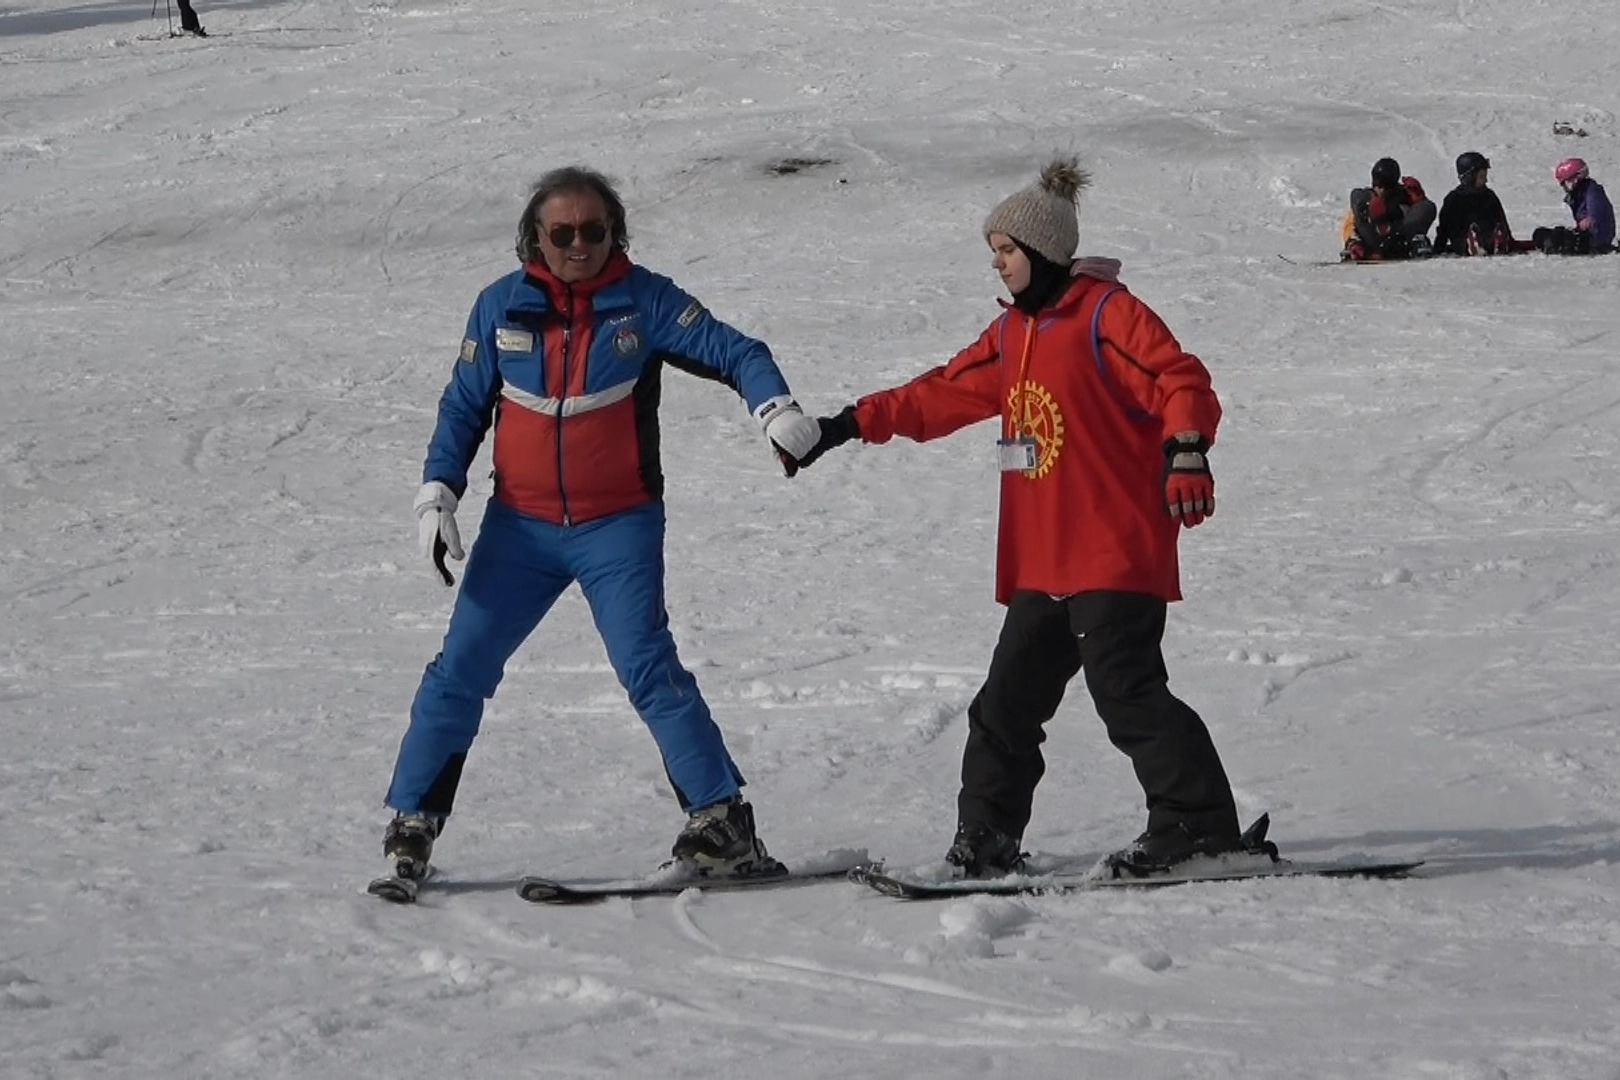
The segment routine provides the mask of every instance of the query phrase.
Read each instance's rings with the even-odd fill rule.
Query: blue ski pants
[[[385,804],[395,810],[449,816],[464,760],[478,732],[486,699],[493,697],[507,662],[571,583],[579,582],[614,670],[631,703],[652,734],[683,810],[699,809],[734,797],[744,783],[691,673],[681,665],[669,627],[664,595],[665,508],[657,501],[581,525],[556,525],[525,515],[491,499],[471,553],[440,653],[426,668],[413,703]]]

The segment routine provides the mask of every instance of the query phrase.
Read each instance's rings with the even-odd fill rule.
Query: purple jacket
[[[1594,180],[1588,179],[1566,195],[1564,200],[1571,210],[1577,229],[1590,234],[1593,250],[1602,250],[1611,246],[1615,240],[1616,226],[1614,209],[1602,186]]]

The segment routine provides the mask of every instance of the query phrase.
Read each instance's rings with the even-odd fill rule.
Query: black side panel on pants
[[[1038,593],[1018,593],[1009,605],[987,678],[971,705],[958,808],[960,822],[989,824],[1013,837],[1021,837],[1031,815],[1033,793],[1044,773],[1044,726],[1057,711],[1069,681],[1084,667],[1088,689],[1111,742],[1130,758],[1146,797],[1150,830],[1183,821],[1196,832],[1236,838],[1238,831],[1230,785],[1207,729],[1197,713],[1170,693],[1161,648],[1167,605],[1156,597],[1131,593],[1093,591],[1060,601]]]
[[[419,812],[431,817],[444,818],[450,815],[466,759],[466,753],[458,753],[451,756],[422,798]]]

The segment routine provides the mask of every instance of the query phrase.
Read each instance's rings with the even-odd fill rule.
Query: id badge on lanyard
[[[1037,328],[1032,320],[1027,326],[1017,378],[1004,430],[1012,432],[1023,426],[1026,434],[1007,436],[998,439],[997,444],[1000,472],[1014,472],[1035,473],[1039,464],[1039,444],[1027,425],[1028,415],[1025,397],[1029,390],[1028,373]],[[1026,422],[1020,426],[1020,418]]]
[[[1022,436],[1014,438],[1002,438],[997,441],[1000,472],[1023,472],[1034,471],[1038,466],[1039,453],[1037,440],[1031,436]]]

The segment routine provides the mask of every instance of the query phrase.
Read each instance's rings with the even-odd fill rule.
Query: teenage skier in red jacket
[[[1001,504],[995,596],[1008,609],[986,680],[970,706],[955,838],[945,858],[970,877],[1010,873],[1022,867],[1021,842],[1044,765],[1040,745],[1070,680],[1081,671],[1111,741],[1130,758],[1147,799],[1147,830],[1111,860],[1118,872],[1152,873],[1199,854],[1220,854],[1240,846],[1233,793],[1209,732],[1197,713],[1169,692],[1161,646],[1168,602],[1181,599],[1176,543],[1181,528],[1196,526],[1214,512],[1214,490],[1207,457],[1222,412],[1203,362],[1185,351],[1157,315],[1117,281],[1118,261],[1074,258],[1078,244],[1077,197],[1090,179],[1073,158],[1049,163],[1037,185],[1014,194],[993,209],[982,229],[1011,302],[980,338],[944,365],[821,420],[822,438],[800,465],[853,438],[877,445],[897,435],[925,442],[994,416],[1000,421]]]

